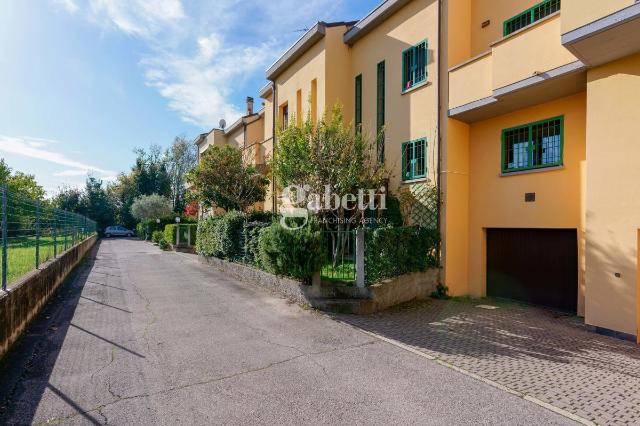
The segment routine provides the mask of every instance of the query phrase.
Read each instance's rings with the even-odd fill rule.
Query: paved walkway
[[[317,313],[303,309],[246,284],[239,283],[185,255],[164,252],[140,240],[105,240],[51,302],[0,367],[0,424],[226,424],[522,424],[572,424],[567,418],[354,329]]]
[[[338,316],[343,321],[408,346],[511,389],[600,424],[640,424],[640,348],[632,343],[588,332],[581,321],[574,317],[565,317],[546,310],[495,301],[451,301],[429,300],[408,304],[384,313],[365,317]],[[477,307],[480,303],[499,307],[492,310]]]

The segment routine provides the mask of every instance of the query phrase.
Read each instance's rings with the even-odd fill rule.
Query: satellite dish
[[[219,123],[219,127],[222,129],[224,129],[226,126],[226,121],[224,119],[220,119]]]

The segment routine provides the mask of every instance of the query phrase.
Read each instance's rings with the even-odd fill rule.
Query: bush
[[[365,279],[368,284],[372,284],[380,280],[413,272],[424,271],[429,268],[437,266],[437,252],[439,240],[439,234],[437,230],[418,227],[386,227],[368,231],[365,237]]]
[[[170,246],[170,245],[165,239],[161,239],[158,244],[159,244],[159,247],[163,250],[168,250]]]
[[[136,225],[136,232],[139,237],[147,240],[151,238],[153,231],[158,230],[163,230],[167,224],[175,224],[175,216],[161,218],[159,225],[155,219],[148,219],[142,221]],[[192,223],[194,224],[198,222],[193,218],[185,217],[181,217],[181,224]]]
[[[162,231],[158,230],[157,230],[153,232],[152,235],[151,239],[153,243],[159,244],[161,240],[165,239],[164,238],[164,234]]]
[[[244,253],[244,247],[242,243],[243,229],[247,214],[236,211],[232,211],[221,216],[211,217],[200,221],[197,229],[196,250],[199,254],[206,256],[212,256],[229,260],[237,260],[243,257]]]
[[[261,230],[270,225],[270,223],[259,222],[255,222],[245,223],[243,231],[246,249],[245,252],[245,257],[244,261],[255,266],[260,267],[260,250],[259,242]]]
[[[197,238],[197,224],[184,224],[180,223],[180,243],[187,243],[188,233],[188,227],[192,228],[191,229],[191,244],[194,246]],[[176,245],[176,229],[178,225],[174,223],[172,224],[167,224],[164,228],[164,237],[170,245]]]
[[[268,272],[282,276],[288,276],[299,279],[307,279],[312,277],[314,273],[319,272],[324,261],[324,252],[321,232],[308,227],[298,230],[289,230],[284,228],[278,223],[274,223],[260,231],[259,242],[259,262],[261,267]]]
[[[403,219],[400,202],[397,198],[391,195],[386,195],[386,209],[382,211],[382,217],[386,219],[387,224],[392,226],[399,227],[403,226]]]

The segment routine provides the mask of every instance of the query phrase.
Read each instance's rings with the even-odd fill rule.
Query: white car
[[[106,238],[108,238],[118,236],[132,237],[134,236],[134,232],[121,226],[110,226],[105,229],[105,233],[104,234]]]

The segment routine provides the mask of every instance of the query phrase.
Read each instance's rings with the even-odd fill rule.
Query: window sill
[[[404,95],[412,92],[423,87],[430,86],[432,82],[428,81],[424,81],[415,85],[408,89],[402,91],[400,95]]]
[[[502,172],[498,175],[501,177],[506,177],[534,173],[540,173],[545,172],[556,171],[564,169],[564,165],[560,165],[556,166],[544,167],[539,168],[510,172]]]
[[[401,180],[400,184],[410,184],[427,182],[430,180],[426,177],[420,177],[422,178],[418,178],[409,180]]]

